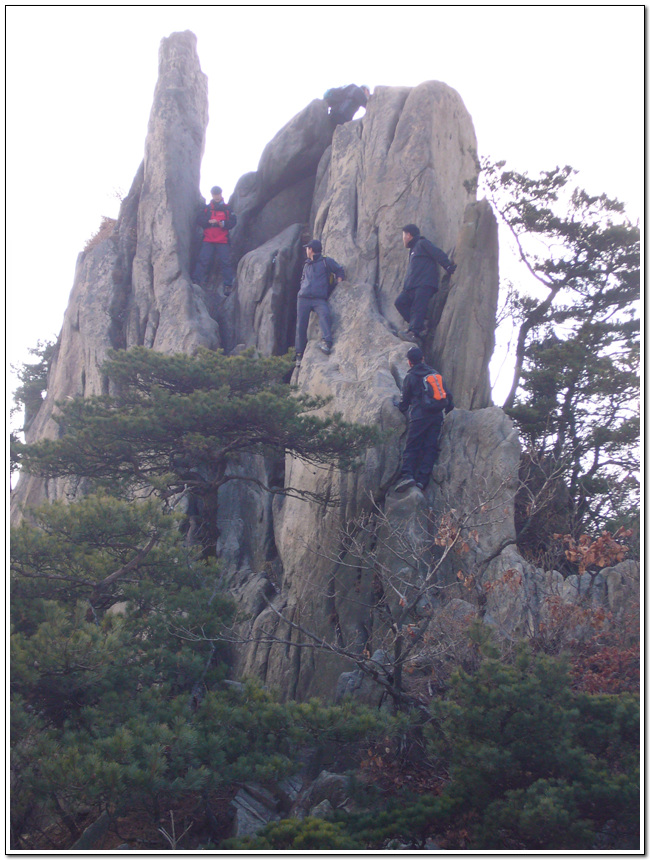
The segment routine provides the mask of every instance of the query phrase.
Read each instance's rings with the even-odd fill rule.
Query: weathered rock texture
[[[159,73],[147,134],[144,160],[122,205],[114,235],[79,255],[70,297],[49,378],[47,397],[30,427],[28,441],[56,437],[59,428],[52,419],[55,401],[101,393],[106,383],[99,371],[109,349],[144,345],[163,352],[190,352],[200,345],[216,349],[220,344],[217,322],[209,315],[204,295],[192,285],[189,275],[191,247],[197,208],[201,201],[198,189],[208,111],[206,76],[201,71],[193,33],[177,33],[162,41],[159,54]],[[46,483],[22,476],[18,484],[12,504],[15,519],[24,503],[31,505],[65,495],[65,482],[58,481]]]
[[[237,258],[267,241],[295,222],[308,222],[318,164],[322,156],[332,139],[333,129],[328,118],[326,104],[321,100],[314,100],[279,131],[264,149],[257,171],[244,175],[238,182],[231,202],[238,216],[238,224],[232,235],[233,248]]]
[[[345,474],[287,458],[284,468],[258,457],[241,462],[233,471],[276,487],[281,480],[328,500],[323,504],[270,494],[245,480],[229,482],[220,494],[218,553],[223,563],[226,583],[249,618],[240,628],[252,641],[234,655],[238,672],[256,675],[288,696],[333,696],[360,689],[368,702],[377,700],[349,660],[310,648],[309,633],[380,661],[386,658],[387,627],[375,611],[376,595],[372,572],[344,551],[341,532],[374,508],[385,518],[387,534],[403,532],[419,550],[424,563],[435,556],[434,536],[445,519],[462,524],[463,548],[441,566],[437,593],[418,604],[415,612],[434,612],[441,625],[479,613],[504,635],[530,635],[556,592],[568,600],[588,583],[567,583],[524,562],[515,549],[514,500],[520,456],[519,441],[508,418],[491,404],[488,366],[493,348],[498,287],[496,222],[487,202],[475,200],[477,173],[476,142],[471,120],[458,94],[440,81],[413,87],[378,87],[363,118],[332,129],[323,101],[316,99],[286,125],[265,148],[257,171],[242,176],[230,202],[240,221],[232,234],[238,289],[226,298],[215,275],[204,291],[192,285],[189,276],[196,251],[199,174],[207,117],[207,88],[192,33],[176,33],[161,43],[159,76],[141,165],[112,236],[81,254],[48,385],[48,395],[30,427],[29,441],[57,435],[52,416],[55,400],[99,393],[107,384],[98,372],[108,350],[141,344],[168,353],[204,346],[229,351],[249,346],[265,354],[283,354],[293,344],[296,296],[303,259],[302,244],[313,235],[323,240],[326,252],[346,268],[347,278],[332,294],[335,346],[328,358],[315,348],[319,333],[313,320],[303,361],[291,380],[302,391],[332,397],[327,408],[350,420],[379,425],[386,440],[366,454],[361,469]],[[426,498],[415,489],[399,497],[389,490],[398,471],[405,420],[391,402],[407,369],[407,345],[394,336],[399,319],[393,305],[408,266],[400,229],[411,221],[454,258],[458,268],[451,282],[444,281],[428,312],[432,331],[425,346],[427,357],[443,371],[459,408],[445,421],[441,456]],[[13,502],[16,518],[22,505],[62,496],[66,486],[21,477]],[[588,587],[613,605],[621,604],[633,574],[614,570]],[[418,587],[418,564],[411,575],[390,558],[390,538],[382,564],[408,596]],[[281,644],[264,641],[271,632]]]
[[[457,241],[455,257],[458,263],[453,290],[447,295],[448,285],[443,283],[433,310],[433,319],[436,323],[431,352],[435,364],[444,367],[457,402],[468,409],[476,409],[491,403],[488,366],[494,347],[494,322],[497,310],[498,256],[497,223],[489,204],[484,200],[466,207],[462,226]]]
[[[140,344],[165,352],[190,352],[199,345],[219,346],[215,324],[207,315],[201,293],[192,287],[189,272],[191,246],[197,207],[201,202],[198,192],[201,160],[207,123],[207,80],[201,71],[196,51],[196,39],[191,33],[183,33],[162,41],[159,60],[159,74],[146,138],[143,181],[138,204],[136,248],[131,271],[131,292],[126,323],[126,346]]]

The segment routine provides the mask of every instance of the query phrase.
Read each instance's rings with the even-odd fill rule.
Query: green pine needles
[[[16,849],[75,844],[86,824],[104,814],[114,824],[124,813],[141,813],[144,840],[157,845],[160,818],[189,796],[202,803],[210,820],[210,798],[250,780],[273,784],[296,769],[295,745],[369,736],[387,721],[360,708],[323,708],[315,703],[281,705],[254,685],[224,688],[229,659],[220,631],[232,624],[235,608],[223,585],[218,562],[203,547],[186,540],[181,525],[185,515],[173,512],[178,495],[192,493],[214,516],[220,487],[234,478],[229,468],[254,453],[281,465],[287,453],[313,463],[348,468],[378,436],[373,428],[358,427],[325,412],[326,400],[302,396],[283,381],[292,365],[288,358],[230,357],[203,349],[193,356],[166,356],[144,349],[113,353],[104,366],[108,394],[59,404],[60,439],[16,446],[20,467],[46,478],[81,482],[81,492],[73,503],[52,503],[31,511],[11,536],[11,794],[11,843]],[[271,490],[290,492],[281,482]]]
[[[519,282],[513,289],[506,309],[515,327],[514,375],[504,408],[517,424],[529,458],[551,481],[561,477],[571,498],[572,531],[577,538],[581,529],[615,531],[621,526],[638,528],[640,401],[639,373],[640,229],[626,217],[623,204],[603,194],[593,196],[576,185],[576,170],[566,165],[533,176],[505,168],[505,162],[483,161],[481,178],[521,264]]]
[[[243,479],[228,473],[228,467],[246,453],[283,460],[286,453],[315,464],[333,464],[342,469],[352,468],[366,449],[378,441],[377,429],[346,423],[339,414],[326,415],[326,400],[301,394],[283,381],[293,365],[288,358],[254,356],[252,352],[233,357],[201,348],[195,355],[163,355],[141,347],[128,351],[112,352],[102,368],[111,393],[59,404],[56,419],[62,430],[61,438],[17,447],[20,468],[48,479],[61,478],[87,479],[95,487],[104,487],[123,494],[148,488],[167,498],[188,488],[200,496],[213,495],[226,481]],[[293,491],[285,487],[274,487],[274,491]]]

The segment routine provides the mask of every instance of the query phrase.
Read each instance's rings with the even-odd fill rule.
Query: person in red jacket
[[[236,216],[224,201],[222,194],[222,189],[218,186],[214,186],[211,190],[212,200],[207,204],[199,217],[198,222],[203,229],[203,242],[192,276],[193,281],[201,287],[205,286],[207,275],[212,262],[216,256],[221,267],[224,292],[227,297],[232,291],[234,278],[229,241],[229,230],[233,228],[237,222]]]

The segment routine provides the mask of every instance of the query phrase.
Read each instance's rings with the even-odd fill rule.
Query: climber
[[[403,340],[417,343],[425,333],[427,308],[429,300],[438,290],[438,265],[442,266],[450,276],[455,272],[456,266],[443,251],[421,235],[418,226],[408,223],[403,229],[402,237],[404,246],[409,249],[409,260],[407,272],[403,287],[394,304],[402,317],[408,324],[408,328],[397,335]]]
[[[366,107],[370,94],[370,90],[366,85],[358,86],[353,83],[344,87],[328,89],[323,97],[327,104],[330,118],[335,126],[352,120],[359,107]]]
[[[453,397],[438,371],[423,363],[423,353],[419,347],[413,346],[407,352],[409,369],[403,381],[401,400],[396,395],[393,400],[394,405],[404,414],[408,413],[408,427],[407,438],[403,454],[401,472],[395,491],[399,493],[414,485],[422,491],[426,489],[434,466],[439,456],[439,439],[445,415],[454,409]],[[427,395],[425,386],[430,385],[426,378],[430,375],[434,375],[440,399],[436,399],[432,394]]]
[[[297,300],[297,317],[295,351],[296,363],[299,367],[307,339],[307,331],[310,314],[312,310],[317,313],[322,337],[318,347],[327,355],[331,353],[332,345],[331,315],[328,300],[335,286],[345,278],[344,269],[332,258],[322,256],[322,243],[314,238],[305,247],[308,258],[304,265]]]
[[[214,186],[211,190],[212,199],[209,204],[205,205],[196,221],[203,230],[203,241],[192,277],[193,281],[201,287],[205,287],[207,275],[211,264],[216,255],[221,267],[223,282],[223,289],[226,296],[230,295],[233,287],[234,274],[231,259],[231,251],[229,243],[229,231],[237,224],[237,218],[224,201],[222,194],[222,189],[218,186]]]

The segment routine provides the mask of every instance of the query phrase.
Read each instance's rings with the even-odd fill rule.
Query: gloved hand
[[[396,407],[398,407],[400,402],[400,398],[396,395],[393,395],[392,400],[393,405]]]
[[[457,268],[457,264],[453,263],[447,268],[447,273],[450,275],[454,274]]]

